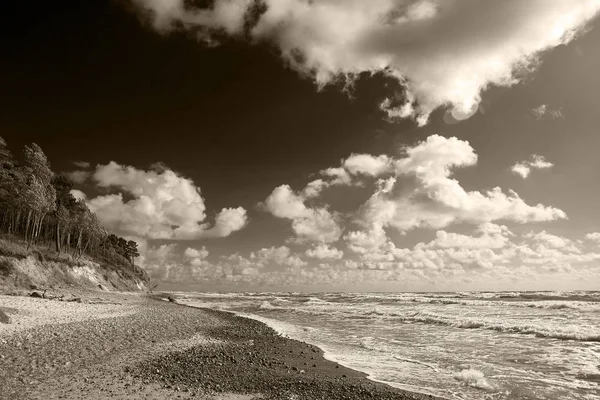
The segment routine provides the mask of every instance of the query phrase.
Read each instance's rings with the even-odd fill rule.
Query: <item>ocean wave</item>
[[[328,301],[315,297],[309,297],[305,304],[317,304],[321,305],[330,304],[334,304],[336,303],[331,303]]]
[[[587,329],[573,326],[566,328],[545,327],[539,326],[501,322],[492,320],[458,319],[425,312],[418,312],[410,316],[402,315],[397,316],[401,321],[408,322],[416,322],[428,324],[434,324],[451,326],[456,328],[473,329],[482,329],[495,331],[505,333],[526,334],[530,334],[541,337],[565,340],[600,342],[600,330],[596,329]]]
[[[284,308],[276,306],[272,304],[268,301],[263,301],[258,308],[262,310],[275,310],[284,309]]]
[[[416,360],[405,358],[398,356],[394,356],[394,358],[400,361],[416,364],[424,366],[432,369],[437,372],[438,370],[437,368],[429,364]]]
[[[591,301],[554,300],[536,301],[505,301],[489,299],[484,300],[470,299],[446,298],[416,297],[406,298],[403,300],[415,303],[433,304],[448,305],[457,305],[483,307],[513,307],[526,308],[549,309],[554,309],[558,310],[563,309],[588,310],[592,311],[596,310],[600,310],[600,303]]]

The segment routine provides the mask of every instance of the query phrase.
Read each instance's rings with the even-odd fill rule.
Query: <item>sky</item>
[[[55,171],[67,174],[75,183],[74,195],[85,200],[108,231],[138,241],[141,255],[137,261],[164,290],[305,291],[600,290],[599,148],[600,56],[599,0],[508,0],[501,2],[466,0],[317,0],[224,0],[188,2],[181,0],[69,0],[61,2],[14,2],[1,12],[0,101],[0,133],[14,153],[32,141],[43,147]]]

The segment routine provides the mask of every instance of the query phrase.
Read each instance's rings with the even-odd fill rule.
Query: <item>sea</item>
[[[207,307],[229,311],[264,322],[282,335],[316,345],[325,351],[326,358],[368,374],[370,379],[408,390],[453,399],[475,400],[480,399],[577,399],[600,400],[600,292],[578,291],[547,292],[463,292],[441,293],[208,293],[176,292],[179,302],[198,307]]]

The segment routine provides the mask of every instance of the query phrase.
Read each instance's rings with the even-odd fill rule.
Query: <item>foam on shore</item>
[[[403,390],[424,395],[433,396],[437,398],[444,399],[442,395],[433,391],[428,388],[412,385],[403,384],[396,382],[387,381],[375,378],[372,372],[363,370],[353,365],[349,365],[341,360],[324,344],[308,340],[302,333],[311,330],[316,330],[316,328],[300,328],[295,325],[283,322],[252,314],[240,312],[232,312],[236,315],[258,321],[268,326],[280,335],[289,338],[305,342],[318,347],[323,351],[323,356],[325,359],[366,374],[368,379],[374,382],[380,383]]]

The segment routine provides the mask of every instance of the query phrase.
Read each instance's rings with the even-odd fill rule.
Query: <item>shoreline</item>
[[[103,303],[97,304],[86,300],[68,305],[89,318],[66,319],[52,309],[64,307],[59,301],[24,297],[0,296],[0,306],[10,311],[14,326],[11,332],[0,324],[0,398],[23,399],[87,398],[92,400],[107,398],[137,399],[200,398],[225,400],[282,399],[332,399],[435,399],[439,397],[407,391],[368,379],[368,375],[326,359],[320,348],[297,340],[283,337],[265,323],[225,311],[196,307],[164,301],[167,295],[151,295],[87,292],[86,297],[103,297]],[[48,302],[42,324],[18,325],[26,319],[28,310],[22,305]],[[114,315],[96,316],[99,306],[112,303]]]
[[[344,364],[344,363],[336,359],[336,356],[326,350],[319,344],[305,342],[306,343],[319,348],[322,352],[322,357],[327,360],[345,367],[360,373],[365,374],[367,379],[373,382],[391,387],[400,390],[419,395],[428,396],[431,398],[442,400],[449,400],[446,398],[434,394],[407,388],[397,387],[394,382],[389,382],[373,378],[368,372],[360,370]],[[279,331],[276,327],[270,325],[268,318],[245,313],[240,313],[233,311],[226,311],[242,317],[252,319],[267,325],[268,326],[279,334],[289,339],[296,340],[304,343],[303,339],[294,336],[294,335]]]

